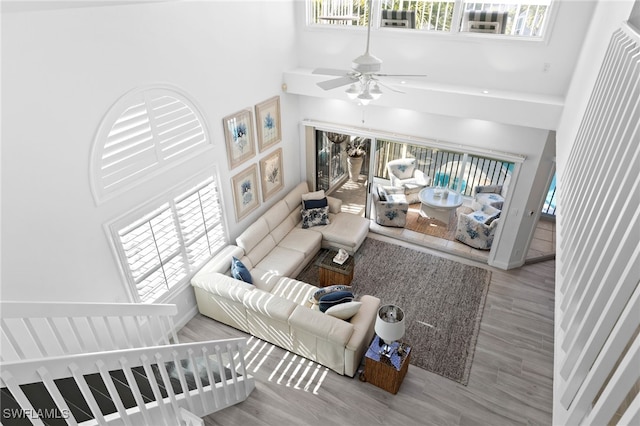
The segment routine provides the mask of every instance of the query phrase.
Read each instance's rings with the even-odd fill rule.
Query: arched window
[[[180,162],[184,159],[195,155],[210,143],[204,120],[193,103],[177,89],[169,86],[154,86],[136,89],[126,94],[113,105],[105,117],[97,133],[93,148],[90,177],[95,200],[99,203]]]

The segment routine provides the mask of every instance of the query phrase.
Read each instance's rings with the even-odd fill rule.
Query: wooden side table
[[[348,259],[342,264],[334,263],[332,259],[336,256],[338,252],[333,250],[330,250],[325,253],[325,256],[320,259],[318,264],[319,268],[319,279],[320,287],[324,287],[337,284],[346,285],[350,285],[353,278],[355,263],[354,257],[350,255]]]
[[[379,336],[375,336],[373,341],[365,355],[365,367],[361,379],[396,395],[408,370],[411,352],[411,347],[402,343],[403,352],[401,356],[398,352],[398,348],[402,345],[398,342],[392,343],[392,353],[390,358],[379,353],[381,348]]]

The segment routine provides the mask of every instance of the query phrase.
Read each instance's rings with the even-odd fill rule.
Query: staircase
[[[3,425],[142,425],[202,425],[202,417],[245,400],[255,387],[254,379],[246,373],[244,354],[246,342],[243,338],[179,344],[171,318],[178,312],[174,305],[19,302],[1,302],[0,307],[2,314],[1,322],[0,401]]]

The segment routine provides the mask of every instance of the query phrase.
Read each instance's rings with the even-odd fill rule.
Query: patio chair
[[[399,11],[391,10],[382,10],[381,23],[381,27],[404,28],[409,28],[414,29],[416,20],[415,19],[415,11],[409,11],[403,10]]]
[[[489,11],[479,10],[470,10],[464,12],[462,24],[462,31],[487,33],[504,34],[506,30],[506,26],[508,17],[508,12]]]
[[[474,190],[475,194],[474,199],[474,208],[486,205],[502,210],[506,195],[507,185],[489,185],[477,186]]]
[[[457,240],[465,244],[478,249],[489,250],[491,247],[499,221],[501,211],[486,204],[479,210],[466,214],[459,214],[458,219],[455,237]]]
[[[404,227],[406,224],[406,219],[409,206],[402,188],[377,185],[372,194],[372,197],[375,210],[375,219],[377,223],[383,226],[398,227]]]
[[[390,181],[392,186],[403,188],[408,202],[410,204],[419,202],[418,193],[424,188],[430,185],[432,179],[420,170],[416,168],[416,158],[404,158],[390,161],[386,165]]]

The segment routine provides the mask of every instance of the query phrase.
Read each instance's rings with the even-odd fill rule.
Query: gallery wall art
[[[284,187],[283,166],[282,149],[279,148],[260,161],[260,172],[262,192],[263,201],[265,201],[275,194]]]
[[[254,130],[253,123],[253,113],[249,108],[243,110],[228,116],[223,119],[223,124],[224,128],[229,168],[232,169],[255,156]]]
[[[256,105],[255,110],[257,126],[258,143],[259,151],[262,152],[279,142],[281,139],[280,96],[275,96]]]

